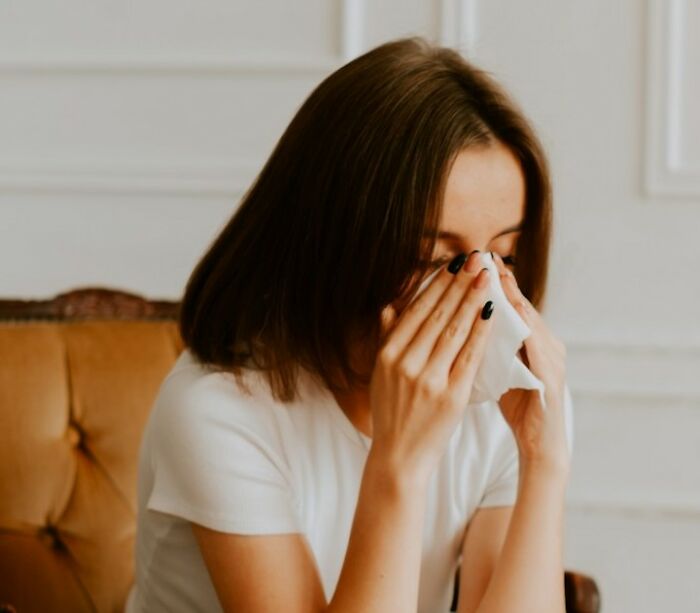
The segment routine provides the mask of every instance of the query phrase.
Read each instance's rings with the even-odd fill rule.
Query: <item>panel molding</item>
[[[205,196],[238,196],[246,190],[266,161],[221,159],[175,160],[157,161],[149,159],[131,161],[127,164],[106,158],[98,161],[78,159],[44,161],[13,159],[0,160],[0,192],[36,192],[79,193],[83,192],[135,194],[193,194]],[[232,58],[221,55],[204,57],[68,57],[64,58],[44,57],[17,59],[0,59],[0,76],[111,76],[120,77],[139,76],[210,77],[220,75],[257,75],[271,77],[282,75],[323,77],[337,69],[363,51],[365,8],[365,0],[340,0],[339,54],[334,57],[257,56]]]
[[[17,59],[0,59],[0,76],[7,75],[35,76],[52,75],[106,76],[139,75],[198,76],[204,77],[225,74],[237,75],[244,74],[277,75],[281,74],[304,75],[315,75],[330,72],[340,67],[343,58],[288,57],[258,56],[243,58],[230,58],[222,56],[196,57],[149,57],[121,56],[85,59],[76,57],[50,58],[41,57]]]
[[[681,86],[684,59],[682,54],[687,0],[647,0],[647,92],[645,178],[645,187],[648,195],[700,198],[700,168],[683,162],[679,153],[679,135],[681,131]]]
[[[572,392],[589,397],[597,397],[665,401],[687,401],[700,403],[700,346],[675,342],[653,343],[634,343],[617,339],[598,340],[568,339],[563,339],[567,349],[567,366]]]
[[[243,193],[262,169],[265,162],[250,159],[182,160],[138,160],[127,163],[119,161],[74,159],[69,161],[64,158],[61,162],[51,161],[42,162],[33,160],[0,160],[0,192],[25,193],[75,193],[126,194],[130,195],[151,194],[190,195],[234,197]]]
[[[54,75],[109,76],[132,75],[209,76],[223,74],[250,74],[271,75],[290,74],[295,76],[321,75],[334,71],[360,51],[364,35],[364,0],[340,0],[339,12],[340,52],[335,56],[320,57],[312,56],[275,56],[259,55],[234,58],[224,54],[197,56],[177,56],[173,55],[144,57],[127,55],[96,57],[92,54],[72,57],[49,57],[45,56],[10,59],[0,57],[0,76],[7,75],[40,76],[48,74]]]
[[[609,497],[603,496],[598,492],[580,492],[566,497],[566,509],[579,513],[664,520],[681,520],[700,521],[700,500],[693,498],[661,500],[649,500],[648,496],[634,492],[621,496]]]
[[[342,30],[341,39],[341,56],[343,63],[347,62],[359,55],[364,51],[364,40],[365,0],[342,0],[341,7],[342,14],[341,25]]]
[[[468,59],[473,58],[476,50],[477,40],[477,16],[477,0],[441,0],[440,7],[440,23],[439,40],[441,45],[452,47],[458,51]]]
[[[673,409],[700,411],[700,347],[691,344],[669,343],[632,343],[613,340],[579,340],[567,341],[567,377],[576,407],[579,398],[582,406],[593,405],[612,407],[619,405],[637,408],[658,412],[659,418],[666,418]],[[679,521],[700,521],[700,491],[688,492],[681,489],[661,491],[657,488],[648,488],[622,483],[616,488],[585,481],[572,482],[567,493],[567,510],[588,514]]]

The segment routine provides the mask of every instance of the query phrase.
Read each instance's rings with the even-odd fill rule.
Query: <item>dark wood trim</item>
[[[600,595],[597,584],[593,578],[584,574],[572,571],[565,571],[564,576],[564,587],[565,593],[566,613],[600,613]],[[461,565],[457,569],[454,585],[452,602],[450,607],[450,611],[457,611],[458,598],[459,594],[459,580]]]
[[[132,320],[177,320],[180,302],[161,300],[150,300],[136,294],[121,290],[103,287],[82,287],[59,294],[52,298],[41,300],[0,299],[0,321],[16,320],[20,321],[43,320],[62,321],[107,319]]]
[[[601,605],[601,599],[599,590],[595,580],[591,577],[584,574],[572,571],[566,571],[564,579],[566,603],[566,609],[567,613],[599,613]]]

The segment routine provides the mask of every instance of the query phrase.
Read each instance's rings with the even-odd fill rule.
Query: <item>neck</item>
[[[342,394],[333,392],[336,401],[349,420],[357,429],[368,437],[372,437],[372,426],[371,413],[369,401],[369,391],[366,387]]]
[[[351,388],[348,392],[332,392],[337,403],[353,426],[368,437],[372,437],[372,426],[371,411],[369,399],[369,386]],[[376,350],[372,343],[358,342],[351,347],[351,359],[354,368],[361,369],[368,365],[371,373],[376,357]]]

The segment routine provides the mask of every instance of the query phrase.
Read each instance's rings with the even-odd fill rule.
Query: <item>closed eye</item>
[[[442,256],[431,261],[427,264],[429,268],[433,270],[445,264],[450,262],[454,257],[454,255],[445,255],[447,256]],[[505,265],[510,266],[514,266],[516,262],[515,256],[511,255],[501,256],[503,261]]]

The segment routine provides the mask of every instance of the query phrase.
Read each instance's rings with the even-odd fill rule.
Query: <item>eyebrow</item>
[[[454,240],[461,239],[461,235],[456,233],[443,230],[437,230],[437,238],[454,239]],[[523,226],[522,220],[520,223],[514,226],[505,229],[493,237],[494,239],[507,234],[518,231],[521,231]],[[436,230],[432,230],[433,233]],[[431,231],[425,232],[430,233]]]

